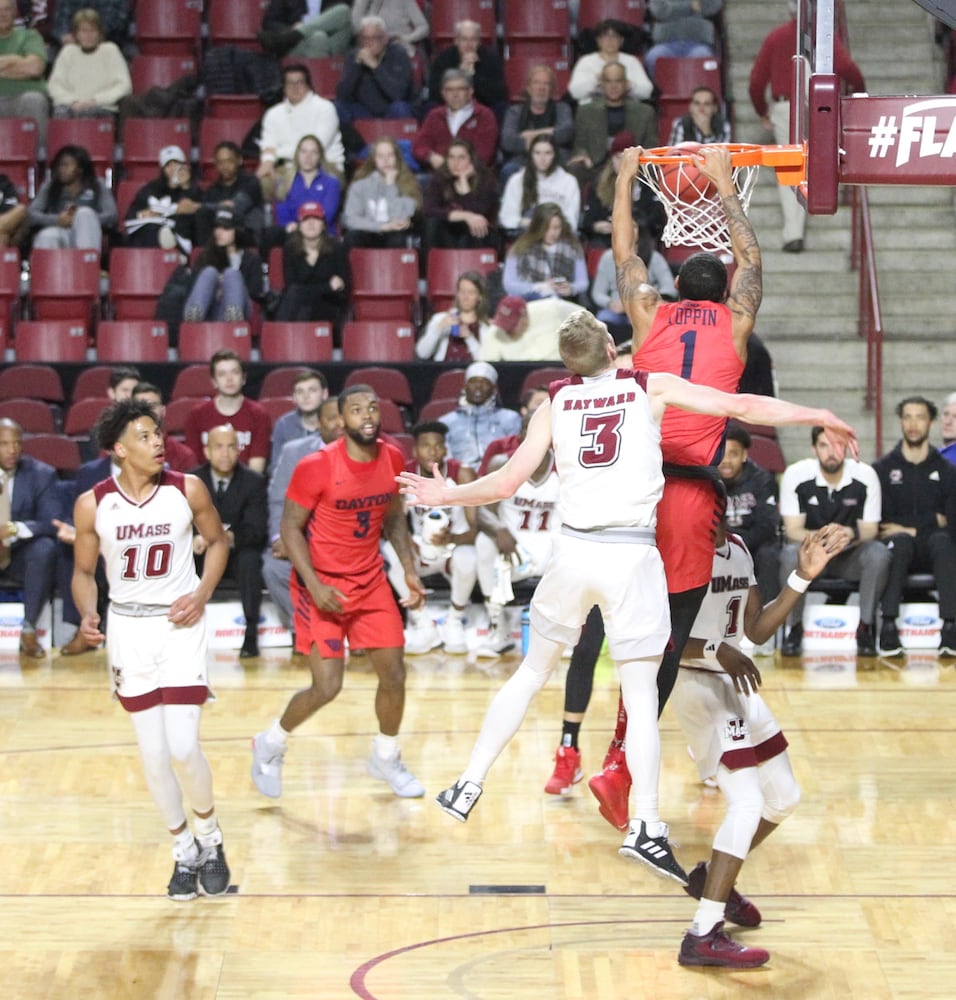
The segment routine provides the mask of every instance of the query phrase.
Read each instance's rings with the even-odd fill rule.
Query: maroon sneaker
[[[739,926],[750,928],[754,928],[760,925],[762,917],[760,911],[754,904],[733,888],[725,905],[724,915],[727,920]],[[696,900],[700,900],[703,894],[707,873],[707,863],[701,860],[689,874],[688,883],[684,888],[687,893]]]
[[[719,921],[708,934],[699,936],[688,931],[683,939],[678,957],[679,964],[686,966],[710,966],[732,968],[754,968],[764,965],[769,959],[770,955],[766,950],[744,946],[734,941],[723,932],[723,922]]]
[[[613,746],[606,755],[602,771],[589,779],[588,785],[599,804],[599,812],[612,826],[621,831],[627,830],[629,823],[629,794],[632,782],[626,763],[624,751]]]

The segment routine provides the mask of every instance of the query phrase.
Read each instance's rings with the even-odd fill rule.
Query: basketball
[[[682,162],[673,164],[662,164],[659,169],[661,190],[675,200],[691,205],[710,200],[716,195],[716,187],[691,163]],[[694,142],[686,142],[670,148],[667,152],[672,155],[684,155],[699,151],[702,144]]]

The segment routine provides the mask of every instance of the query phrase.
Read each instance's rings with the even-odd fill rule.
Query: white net
[[[640,180],[656,194],[665,207],[666,219],[662,240],[666,246],[689,246],[718,253],[732,249],[725,215],[715,188],[691,163],[668,158],[663,162],[642,159]],[[759,168],[758,164],[732,167],[733,179],[741,206],[746,214]]]

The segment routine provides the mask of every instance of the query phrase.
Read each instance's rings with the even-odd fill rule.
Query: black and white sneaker
[[[685,887],[688,883],[688,876],[674,856],[667,839],[668,828],[665,824],[662,836],[654,837],[648,836],[644,821],[632,821],[629,831],[619,851],[621,856],[631,860],[639,861],[649,866],[659,875],[673,879]]]
[[[471,810],[482,794],[482,787],[471,781],[457,782],[449,788],[444,790],[436,797],[436,801],[445,812],[460,822],[466,822]]]
[[[174,870],[167,889],[168,897],[175,901],[189,901],[196,898],[198,894],[198,857],[191,860],[175,860]]]
[[[210,896],[220,895],[227,892],[230,884],[230,872],[221,843],[201,848],[198,864],[198,876],[199,890],[203,895]]]
[[[938,656],[949,658],[956,657],[956,623],[944,621],[941,628],[941,635]]]

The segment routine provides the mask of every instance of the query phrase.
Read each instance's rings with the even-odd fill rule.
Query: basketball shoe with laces
[[[588,786],[599,803],[599,813],[616,829],[623,831],[628,828],[629,816],[628,802],[631,785],[631,777],[627,768],[624,751],[622,747],[612,746],[607,752],[601,772],[589,779]]]
[[[733,888],[726,902],[724,914],[727,920],[742,927],[753,928],[759,926],[762,918],[759,909],[748,899]],[[693,898],[698,900],[702,898],[708,870],[707,862],[701,861],[695,867],[688,876],[688,884],[684,887],[686,892]]]
[[[769,959],[769,953],[763,949],[744,946],[734,941],[723,932],[723,921],[719,921],[706,935],[696,935],[689,931],[685,934],[678,956],[679,965],[688,966],[712,966],[732,968],[754,968],[764,965]]]
[[[573,747],[566,747],[562,745],[556,750],[554,771],[545,786],[545,792],[554,795],[566,795],[571,791],[574,784],[582,780],[581,757],[579,750]]]
[[[285,749],[276,747],[267,741],[267,733],[263,732],[256,735],[253,740],[253,761],[251,771],[252,778],[258,790],[267,797],[278,798],[281,794],[281,771],[284,761]]]
[[[175,901],[188,901],[196,898],[198,894],[198,871],[199,857],[195,855],[188,857],[176,847],[173,851],[174,861],[174,870],[167,888],[168,897]]]
[[[226,861],[222,844],[221,832],[217,830],[215,839],[219,842],[202,846],[198,864],[198,876],[199,888],[202,894],[208,896],[214,896],[226,893],[230,884],[230,870]]]
[[[400,752],[389,758],[383,758],[373,751],[368,762],[368,773],[372,776],[388,783],[392,790],[397,796],[405,798],[415,798],[424,796],[425,792],[424,786],[410,773],[401,758]]]
[[[462,823],[466,822],[472,809],[482,794],[482,788],[476,783],[469,781],[459,781],[439,794],[436,798],[436,802],[446,813]]]
[[[663,833],[658,836],[651,836],[647,833],[645,821],[636,820],[631,823],[628,833],[618,853],[627,859],[639,861],[653,869],[656,874],[673,879],[685,887],[688,883],[688,876],[674,856],[667,839],[668,827],[662,823]]]

